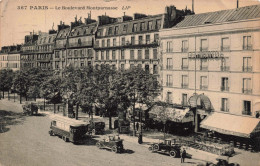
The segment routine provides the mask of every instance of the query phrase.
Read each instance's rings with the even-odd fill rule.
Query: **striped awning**
[[[224,134],[237,136],[249,138],[254,136],[255,135],[260,133],[260,119],[255,118],[247,116],[237,115],[227,113],[219,112],[213,112],[204,119],[201,123],[201,127],[207,129],[215,131]]]
[[[198,107],[202,108],[206,110],[213,110],[213,107],[210,100],[206,95],[202,94],[199,95],[195,93],[194,95],[190,97],[188,101],[189,105],[193,108],[197,108]]]

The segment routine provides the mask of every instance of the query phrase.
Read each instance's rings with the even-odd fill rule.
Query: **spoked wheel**
[[[177,152],[173,150],[174,151],[170,151],[169,153],[171,157],[175,158],[177,156]]]
[[[155,151],[158,151],[159,149],[159,145],[157,144],[156,143],[153,147],[154,152]]]
[[[100,142],[97,142],[96,145],[100,150],[101,148],[102,147]]]
[[[54,136],[55,135],[53,131],[51,130],[50,129],[49,134],[50,136]]]
[[[68,138],[65,136],[62,137],[65,142],[68,142]]]
[[[149,151],[153,151],[153,147],[151,145],[148,149]]]
[[[117,152],[117,147],[115,146],[112,147],[112,152],[118,153]]]

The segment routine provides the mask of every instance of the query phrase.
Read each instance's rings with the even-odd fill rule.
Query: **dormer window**
[[[79,37],[78,41],[78,45],[81,45],[81,39]]]

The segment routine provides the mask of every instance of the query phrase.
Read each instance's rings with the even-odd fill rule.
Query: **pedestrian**
[[[185,147],[181,152],[181,163],[184,163],[185,162],[186,152]]]

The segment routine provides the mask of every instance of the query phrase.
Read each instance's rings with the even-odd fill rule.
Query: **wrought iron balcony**
[[[221,88],[221,91],[229,91],[229,87],[225,86],[221,86],[220,90]]]
[[[242,69],[243,72],[252,72],[252,66],[243,66]]]
[[[242,93],[247,94],[251,94],[252,93],[252,89],[246,88],[242,88]]]

